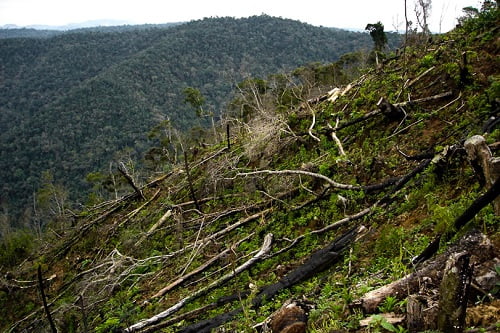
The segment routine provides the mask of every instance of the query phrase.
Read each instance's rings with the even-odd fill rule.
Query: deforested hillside
[[[245,77],[256,75],[263,76],[315,62],[325,63],[337,60],[343,53],[370,48],[372,43],[368,34],[316,27],[290,20],[275,18],[263,15],[244,19],[212,18],[171,26],[147,26],[74,30],[48,38],[12,38],[0,39],[0,136],[1,200],[6,205],[13,224],[27,224],[30,218],[15,219],[21,215],[33,215],[34,194],[44,185],[42,175],[49,174],[55,183],[72,193],[72,200],[82,201],[89,188],[84,178],[89,172],[108,171],[110,164],[120,160],[137,159],[151,146],[146,134],[157,124],[167,120],[176,128],[183,131],[209,122],[207,117],[197,118],[196,114],[184,101],[183,91],[190,86],[200,90],[206,98],[206,111],[217,119],[225,103],[230,100],[232,88]],[[393,35],[393,46],[399,37]]]
[[[129,165],[122,164],[111,180],[96,183],[95,191],[112,190],[120,178],[129,192],[112,200],[98,200],[78,211],[61,211],[35,242],[19,232],[2,245],[0,292],[0,327],[6,331],[119,332],[349,332],[496,331],[499,324],[499,156],[500,129],[498,125],[500,89],[498,55],[500,47],[498,6],[486,0],[481,8],[462,19],[455,31],[434,37],[411,32],[400,50],[370,57],[374,65],[357,73],[342,63],[316,64],[261,78],[249,78],[240,82],[220,122],[196,137],[179,135],[167,124],[157,129],[160,157],[146,181],[136,177]]]

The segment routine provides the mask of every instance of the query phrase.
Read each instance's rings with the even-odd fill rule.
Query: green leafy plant
[[[387,331],[397,333],[404,333],[408,332],[405,328],[399,325],[395,326],[391,323],[387,321],[387,319],[380,315],[373,315],[370,323],[368,327],[370,332],[380,332]]]
[[[390,312],[394,311],[395,308],[398,303],[398,302],[397,298],[392,296],[388,296],[379,307],[379,311],[382,312]]]

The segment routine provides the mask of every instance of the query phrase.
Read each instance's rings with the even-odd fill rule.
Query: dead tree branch
[[[170,209],[150,228],[135,244],[136,248],[138,246],[145,240],[158,228],[171,216],[172,216],[172,210]]]
[[[119,172],[124,176],[129,184],[134,190],[139,197],[143,200],[146,200],[142,191],[135,183],[135,182],[132,177],[129,173],[124,163],[122,162],[120,162],[118,168]]]
[[[331,130],[331,133],[330,133],[333,140],[334,140],[338,147],[340,155],[342,156],[346,156],[346,154],[344,150],[341,142],[338,137],[337,138],[336,132],[338,128],[339,123],[339,119],[337,118],[335,127],[333,127],[329,124],[327,124],[329,129]]]
[[[150,300],[156,298],[160,297],[164,295],[168,292],[180,285],[192,277],[202,272],[209,267],[214,263],[220,259],[228,255],[233,249],[237,247],[243,242],[254,236],[254,233],[251,234],[237,242],[235,244],[221,252],[190,272],[177,278],[176,280],[165,287],[152,296],[151,296]]]
[[[122,226],[135,216],[143,209],[147,206],[153,201],[157,198],[161,190],[162,189],[158,189],[155,193],[149,200],[144,203],[139,207],[131,212],[127,214],[125,220],[119,224],[120,228]]]
[[[143,320],[125,329],[124,332],[135,332],[143,328],[157,323],[183,308],[188,303],[200,297],[205,295],[212,290],[223,285],[234,277],[252,266],[259,261],[271,250],[272,240],[272,234],[267,234],[264,239],[261,249],[250,259],[227,274],[203,288],[196,291],[178,302],[166,310],[148,319]]]
[[[417,82],[423,77],[428,74],[433,70],[435,69],[435,66],[432,66],[414,79],[409,82],[406,86],[405,88],[409,88],[410,87]]]
[[[41,265],[39,265],[37,270],[38,276],[38,281],[42,300],[44,309],[48,319],[51,329],[53,333],[57,333],[58,332],[56,327],[54,323],[49,309],[47,303],[45,292],[44,290],[43,281],[41,269]]]
[[[413,100],[399,103],[394,104],[394,106],[401,107],[401,106],[405,106],[409,104],[421,103],[435,100],[444,98],[449,97],[453,95],[453,93],[451,90],[440,94]]]
[[[237,173],[235,177],[244,177],[263,174],[280,175],[288,175],[293,174],[304,175],[322,179],[332,186],[336,188],[350,190],[361,190],[364,188],[361,186],[337,183],[328,177],[321,174],[307,171],[299,170],[260,170],[258,171]]]
[[[287,274],[276,283],[263,287],[251,302],[253,308],[257,308],[266,300],[272,299],[279,291],[288,288],[317,274],[327,269],[341,260],[344,252],[366,228],[362,227],[356,227],[343,234],[331,243],[311,255],[303,264]],[[237,315],[243,311],[241,307],[212,318],[204,320],[186,327],[179,332],[186,333],[190,332],[208,333],[213,329],[231,320]]]
[[[311,138],[313,138],[315,141],[320,142],[321,140],[312,133],[312,131],[315,125],[316,121],[316,118],[315,113],[311,108],[312,117],[312,121],[310,126],[308,130],[308,132]]]
[[[303,175],[321,179],[325,181],[334,188],[347,190],[370,191],[381,189],[385,187],[391,186],[401,179],[398,177],[390,179],[382,183],[362,186],[363,185],[353,185],[340,183],[336,182],[330,178],[321,174],[303,170],[257,170],[259,171],[243,172],[237,173],[234,177],[244,177],[258,175],[262,174],[277,175]]]

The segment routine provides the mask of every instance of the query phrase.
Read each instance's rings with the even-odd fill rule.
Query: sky
[[[124,23],[131,24],[180,22],[201,19],[207,17],[244,17],[263,14],[297,20],[317,26],[333,27],[364,30],[367,23],[383,22],[386,31],[404,30],[404,0],[287,0],[247,0],[243,1],[231,0],[0,0],[0,26],[14,24],[18,26],[41,25],[58,26],[95,20],[117,20]],[[462,8],[467,6],[480,7],[481,0],[433,0],[430,18],[430,30],[434,32],[446,32],[453,28],[462,12]],[[414,15],[414,4],[416,0],[407,0],[409,20],[416,22]]]

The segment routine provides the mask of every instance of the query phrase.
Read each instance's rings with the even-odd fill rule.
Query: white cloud
[[[398,24],[402,31],[404,24],[404,0],[387,0],[383,1],[363,0],[314,0],[300,1],[262,0],[244,1],[214,0],[210,1],[202,0],[44,0],[0,0],[0,25],[8,24],[27,25],[37,24],[58,25],[81,22],[98,19],[126,20],[132,23],[160,23],[186,21],[214,16],[226,16],[243,17],[265,13],[269,15],[295,19],[315,25],[334,27],[364,29],[367,23],[383,22],[387,30],[393,30]],[[461,13],[461,9],[466,6],[479,6],[479,0],[432,0],[431,30],[437,32],[450,30],[456,23],[456,19]],[[414,0],[407,0],[410,20],[414,21]]]

